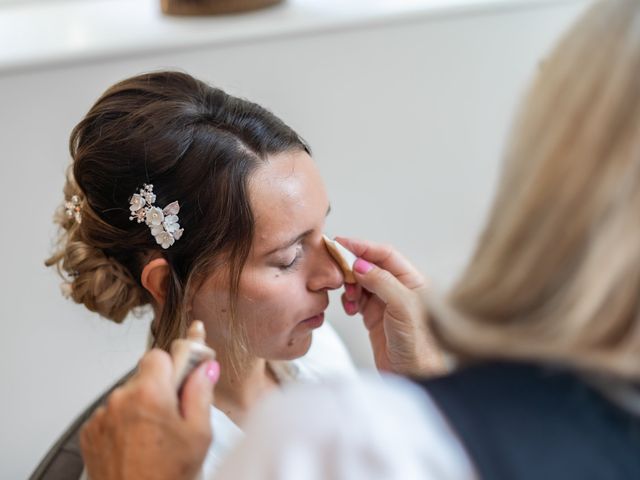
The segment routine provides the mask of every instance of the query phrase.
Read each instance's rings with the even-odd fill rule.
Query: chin
[[[297,337],[288,345],[281,351],[282,354],[279,359],[282,360],[293,360],[303,356],[308,352],[311,346],[312,342],[312,332],[310,332],[303,336]]]

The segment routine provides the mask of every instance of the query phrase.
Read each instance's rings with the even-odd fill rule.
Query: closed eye
[[[313,232],[313,229],[309,229],[286,242],[282,245],[275,248],[266,253],[265,256],[269,256],[276,252],[281,250],[285,250],[302,241],[302,240]],[[328,216],[331,211],[331,206],[329,205],[326,212],[325,217]]]
[[[277,266],[282,271],[289,271],[294,269],[303,255],[303,250],[302,246],[299,246],[296,250],[296,254],[291,262],[287,264]]]

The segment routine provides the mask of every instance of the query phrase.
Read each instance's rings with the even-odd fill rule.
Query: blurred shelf
[[[316,33],[339,29],[364,27],[392,22],[410,21],[430,16],[480,14],[498,9],[529,8],[552,4],[586,2],[586,0],[287,0],[279,5],[250,13],[207,17],[178,17],[162,15],[159,0],[25,0],[14,2],[5,0],[0,6],[0,74],[10,72],[127,56],[143,55],[172,50],[223,44],[231,42],[247,42],[275,37]]]

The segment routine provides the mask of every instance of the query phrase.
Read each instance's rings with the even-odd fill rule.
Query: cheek
[[[208,342],[211,346],[218,349],[224,346],[220,341],[227,342],[231,341],[233,334],[230,328],[230,305],[228,292],[219,289],[207,288],[202,288],[194,297],[191,314],[192,318],[200,320],[204,323],[207,332]]]
[[[243,311],[243,317],[248,333],[263,334],[267,334],[271,336],[282,334],[291,323],[292,307],[291,309],[292,299],[291,290],[273,282],[269,284],[264,284],[246,295],[241,295],[239,309]]]
[[[301,318],[297,306],[303,306],[305,299],[305,290],[300,288],[301,280],[296,278],[276,277],[272,275],[262,281],[257,281],[245,284],[239,303],[238,311],[241,315],[242,320],[245,324],[247,335],[251,350],[260,356],[272,357],[280,350],[288,348],[292,338],[292,332]]]

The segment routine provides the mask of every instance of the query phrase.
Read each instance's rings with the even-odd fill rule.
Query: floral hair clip
[[[75,220],[79,225],[81,222],[81,212],[82,202],[78,195],[73,195],[69,201],[64,201],[64,207],[66,216]]]
[[[153,193],[153,184],[144,184],[140,190],[130,198],[130,207],[131,215],[128,220],[134,220],[140,223],[145,222],[150,229],[157,243],[166,249],[173,245],[175,241],[181,238],[183,231],[178,222],[179,221],[178,214],[180,209],[178,201],[174,201],[162,209],[154,205],[157,196]]]

